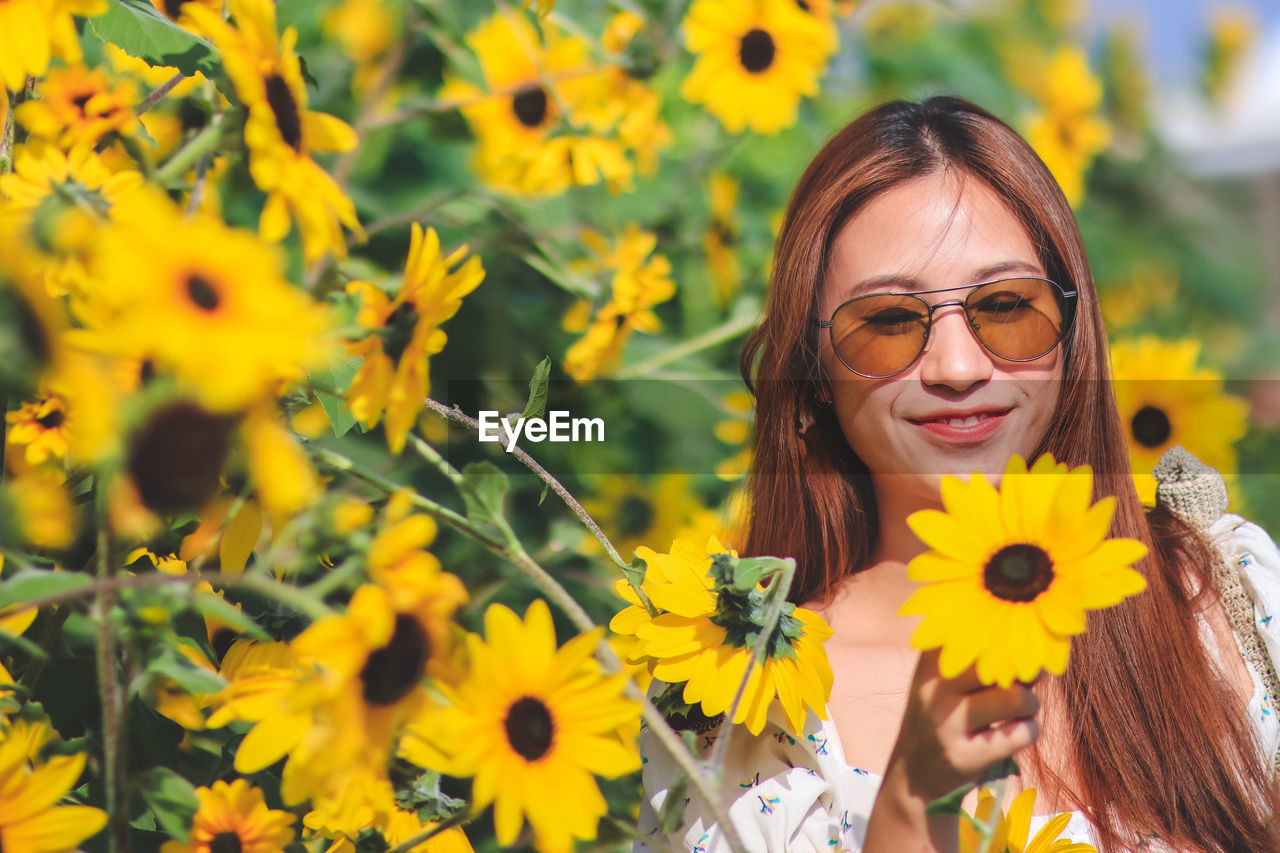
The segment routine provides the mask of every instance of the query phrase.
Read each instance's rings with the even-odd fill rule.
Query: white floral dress
[[[775,703],[763,732],[756,737],[738,725],[728,749],[720,792],[741,838],[751,853],[811,853],[835,850],[859,851],[881,779],[874,773],[846,764],[835,726],[810,712],[803,733],[789,733]],[[1234,514],[1221,514],[1206,530],[1223,554],[1228,570],[1236,573],[1251,602],[1258,635],[1274,666],[1280,666],[1280,550],[1264,530]],[[730,848],[702,798],[690,788],[682,825],[664,839],[658,830],[656,817],[675,775],[675,764],[663,748],[642,731],[640,747],[645,762],[642,775],[646,795],[641,807],[638,837],[632,852],[674,850],[695,853],[722,853]],[[1237,635],[1237,641],[1256,686],[1248,711],[1262,754],[1275,757],[1280,741],[1280,730],[1271,695],[1257,666],[1247,657]],[[1084,812],[1074,812],[1062,836],[1076,842],[1097,843],[1092,825]],[[705,758],[721,729],[698,735],[698,748]],[[1052,816],[1038,815],[1031,818],[1031,837]],[[1137,844],[1134,849],[1161,850],[1154,842],[1147,848]]]

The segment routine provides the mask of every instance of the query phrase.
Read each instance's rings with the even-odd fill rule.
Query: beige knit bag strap
[[[1225,513],[1228,503],[1228,494],[1221,474],[1215,469],[1206,465],[1179,445],[1167,450],[1152,471],[1157,482],[1156,501],[1206,534],[1210,526]],[[1280,698],[1280,680],[1257,628],[1253,602],[1242,582],[1240,568],[1233,558],[1218,561],[1214,567],[1213,577],[1225,609],[1246,658],[1260,675],[1264,686],[1272,697]],[[1273,757],[1274,767],[1280,772],[1280,746]]]

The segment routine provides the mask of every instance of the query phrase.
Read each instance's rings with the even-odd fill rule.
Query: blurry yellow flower
[[[709,719],[727,712],[744,678],[747,686],[731,723],[743,723],[754,734],[760,734],[775,698],[779,700],[791,732],[800,734],[810,711],[824,720],[833,676],[822,645],[832,632],[823,619],[814,612],[788,604],[769,641],[763,662],[755,663],[753,640],[763,629],[764,621],[744,627],[735,608],[742,603],[719,586],[712,572],[714,554],[736,555],[713,536],[705,538],[684,537],[674,541],[668,554],[641,546],[636,552],[648,565],[641,587],[659,614],[651,616],[630,584],[620,579],[614,588],[629,605],[614,616],[609,626],[614,632],[637,637],[631,661],[647,661],[656,679],[675,685],[683,683],[683,701],[700,707]]]
[[[799,100],[818,93],[818,81],[838,43],[832,21],[805,12],[792,0],[695,0],[685,17],[684,30],[686,45],[697,57],[697,62],[681,87],[681,96],[694,103],[704,104],[732,134],[747,129],[771,135],[795,123]]]
[[[77,513],[63,482],[64,478],[59,472],[44,467],[31,469],[7,481],[7,502],[15,515],[18,527],[27,541],[39,548],[60,549],[68,547],[74,539],[78,526]]]
[[[22,91],[27,76],[40,77],[47,71],[51,56],[57,56],[71,63],[79,63],[82,54],[73,16],[88,17],[104,14],[108,7],[106,0],[7,0],[0,4],[0,87],[12,91]]]
[[[1260,27],[1256,14],[1242,6],[1213,9],[1210,15],[1208,41],[1202,79],[1204,88],[1210,97],[1220,101],[1225,98],[1243,60],[1255,43]]]
[[[7,730],[0,735],[0,845],[6,850],[28,853],[59,853],[76,848],[106,826],[107,816],[101,809],[85,806],[56,806],[77,783],[85,767],[86,753],[52,757],[44,764],[34,767],[30,766],[31,740],[22,736],[11,736]]]
[[[277,38],[275,6],[272,0],[231,0],[230,9],[238,27],[233,28],[205,6],[187,2],[182,11],[216,44],[226,72],[249,111],[244,138],[250,152],[250,171],[258,187],[268,194],[258,227],[264,239],[277,242],[287,236],[293,220],[301,232],[305,259],[311,263],[328,252],[340,257],[347,256],[343,225],[364,239],[353,203],[331,177],[311,158],[312,152],[348,151],[358,144],[354,129],[336,117],[307,109],[307,95],[295,46],[298,34],[292,26]]]
[[[67,403],[60,395],[50,394],[34,402],[25,403],[17,410],[6,413],[6,419],[10,424],[6,442],[16,447],[25,447],[24,456],[28,464],[39,465],[51,458],[58,459],[65,457],[68,445],[65,427]]]
[[[39,88],[41,98],[19,104],[15,110],[15,119],[25,127],[32,136],[50,141],[66,150],[79,144],[95,144],[110,132],[129,136],[137,132],[137,121],[133,106],[140,100],[135,83],[129,78],[110,79],[104,69],[77,65],[52,70]]]
[[[596,495],[582,499],[582,505],[603,530],[623,558],[630,561],[636,549],[646,542],[671,541],[679,537],[701,534],[703,542],[708,535],[719,533],[714,512],[706,508],[692,491],[692,477],[685,472],[660,475],[651,485],[628,475],[610,475],[603,478]],[[584,533],[582,548],[589,553],[599,552],[600,547],[595,537]]]
[[[1108,146],[1111,136],[1110,124],[1098,115],[1103,93],[1101,81],[1090,71],[1084,51],[1074,47],[1062,47],[1052,56],[1034,93],[1039,109],[1027,121],[1027,139],[1053,174],[1070,204],[1077,205],[1083,197],[1083,175],[1095,156]]]
[[[586,382],[609,369],[616,363],[632,331],[654,334],[662,329],[658,317],[649,309],[675,295],[675,285],[670,278],[671,266],[665,255],[655,253],[657,237],[632,223],[612,243],[601,233],[588,229],[582,233],[582,241],[594,257],[574,265],[576,270],[587,275],[610,275],[609,297],[586,328],[586,334],[566,351],[564,370],[578,382]],[[583,310],[579,302],[565,319],[566,328],[580,327]]]
[[[1029,470],[1020,456],[1012,456],[1000,479],[998,491],[981,472],[971,474],[967,483],[949,474],[942,477],[941,496],[945,510],[920,510],[908,516],[907,524],[930,550],[914,558],[907,566],[908,577],[921,584],[899,610],[900,616],[923,615],[912,636],[912,646],[923,651],[940,647],[939,672],[953,679],[974,664],[981,682],[1008,687],[1016,680],[1031,682],[1042,670],[1061,675],[1067,665],[1071,637],[1086,630],[1086,611],[1112,606],[1147,588],[1145,577],[1129,566],[1147,554],[1147,547],[1134,539],[1107,538],[1115,508],[1113,495],[1093,503],[1093,473],[1087,465],[1071,469],[1044,453]]]
[[[0,175],[0,230],[14,235],[36,249],[42,259],[42,276],[50,296],[73,295],[73,311],[90,286],[85,262],[99,223],[113,220],[143,185],[143,176],[133,169],[113,173],[89,144],[80,144],[67,153],[50,143],[33,140],[17,148],[13,173]]]
[[[323,24],[325,33],[339,42],[347,55],[358,64],[370,63],[376,59],[388,48],[395,33],[396,17],[385,0],[345,0],[326,13]]]
[[[172,553],[165,556],[159,555],[144,547],[140,547],[129,553],[124,560],[124,565],[128,566],[141,559],[147,560],[159,572],[173,576],[181,576],[187,574],[187,563]]]
[[[191,6],[201,6],[216,14],[221,15],[224,0],[151,0],[153,6],[181,27],[198,36],[206,37],[204,31],[185,13]]]
[[[355,498],[346,498],[339,502],[333,509],[333,526],[334,532],[341,536],[346,536],[371,522],[373,517],[373,509],[367,501]]]
[[[1111,343],[1113,386],[1122,423],[1126,426],[1130,460],[1139,495],[1147,504],[1154,504],[1156,483],[1150,472],[1165,451],[1178,444],[1228,478],[1237,472],[1234,445],[1248,429],[1248,403],[1224,392],[1222,376],[1218,371],[1199,366],[1200,342],[1190,338],[1179,341],[1163,341],[1150,335]]]
[[[1099,287],[1099,301],[1109,332],[1118,331],[1149,317],[1151,313],[1163,306],[1177,302],[1178,272],[1174,266],[1156,261],[1138,261],[1127,278],[1119,281],[1101,283]]]
[[[236,779],[229,783],[219,780],[211,786],[195,789],[199,807],[193,819],[189,840],[186,844],[172,839],[161,846],[161,853],[224,853],[229,850],[238,853],[281,853],[294,839],[294,814],[268,808],[261,790],[251,787],[245,779]]]
[[[436,823],[423,821],[413,812],[397,808],[366,827],[377,829],[390,847],[394,848],[434,828]],[[441,831],[426,841],[409,848],[408,853],[475,853],[462,828],[454,826]],[[353,838],[342,836],[324,853],[357,853],[357,845]]]
[[[273,398],[264,398],[249,408],[242,426],[251,475],[262,507],[275,519],[282,521],[318,500],[322,491],[317,476],[306,455],[291,432],[282,424],[275,412],[276,406]]]
[[[349,352],[364,359],[346,394],[353,416],[371,429],[385,413],[388,447],[398,455],[429,391],[429,357],[441,351],[448,338],[439,327],[459,310],[462,298],[477,287],[485,275],[478,256],[463,261],[468,249],[464,246],[444,257],[436,231],[430,227],[425,232],[415,223],[412,230],[411,244],[402,285],[393,300],[380,288],[366,281],[350,281],[346,290],[361,300],[356,322],[370,332],[365,339],[348,344]]]
[[[959,822],[959,853],[1005,853],[1012,850],[1021,853],[1097,853],[1096,847],[1085,843],[1074,843],[1059,837],[1070,821],[1071,813],[1060,814],[1047,821],[1029,841],[1031,819],[1036,797],[1036,788],[1027,788],[1020,792],[1011,804],[1007,814],[1002,813],[991,790],[983,788],[973,817],[985,825],[994,827],[993,835],[984,843],[973,823],[964,819]]]
[[[938,16],[938,5],[928,0],[889,0],[885,2],[867,4],[866,13],[862,18],[862,28],[868,38],[877,40],[896,39],[915,41],[923,38],[934,24]]]
[[[192,389],[200,403],[216,411],[234,411],[266,395],[280,380],[296,380],[331,356],[328,332],[328,313],[282,277],[278,253],[250,233],[228,227],[216,220],[197,215],[184,218],[166,199],[152,199],[143,214],[104,230],[93,260],[98,285],[84,319],[93,331],[79,338],[88,346],[106,352],[149,359],[158,367],[171,369],[183,384]]]
[[[446,74],[440,97],[456,102],[478,138],[474,165],[484,181],[506,192],[524,195],[554,195],[570,186],[605,181],[614,191],[630,186],[632,168],[620,143],[588,133],[571,132],[553,136],[560,122],[578,120],[574,110],[599,95],[603,72],[590,61],[591,44],[584,39],[564,31],[551,19],[541,20],[541,35],[525,17],[515,12],[498,12],[465,37],[478,60],[484,77],[484,88]]]
[[[473,797],[476,810],[493,803],[496,835],[499,845],[512,846],[527,816],[540,844],[556,850],[572,848],[573,839],[595,839],[598,820],[608,811],[593,775],[615,778],[638,770],[642,764],[634,742],[623,743],[616,730],[639,716],[639,704],[623,696],[626,674],[606,676],[591,655],[602,638],[603,628],[577,636],[558,650],[549,607],[539,598],[529,605],[523,620],[504,605],[490,604],[485,613],[485,639],[468,635],[471,670],[467,680],[456,686],[441,685],[449,705],[423,713],[411,726],[401,746],[401,754],[414,763],[459,776],[474,776]]]

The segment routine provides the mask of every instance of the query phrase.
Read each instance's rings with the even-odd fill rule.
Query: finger
[[[1031,689],[1021,684],[1015,684],[1008,688],[990,687],[966,695],[960,710],[965,715],[965,731],[971,734],[981,731],[995,723],[1031,717],[1037,713],[1040,707],[1040,700]]]
[[[985,730],[971,736],[971,741],[978,746],[984,760],[993,763],[1013,755],[1017,751],[1034,744],[1040,734],[1040,723],[1035,717],[1011,720],[996,724]]]

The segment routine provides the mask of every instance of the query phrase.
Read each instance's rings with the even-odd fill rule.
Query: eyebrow
[[[890,273],[871,277],[856,284],[843,298],[847,300],[866,292],[891,286],[904,291],[920,291],[929,289],[918,279],[908,276]],[[1037,276],[1043,275],[1040,266],[1023,260],[1008,260],[978,269],[972,274],[971,281],[976,284],[991,280],[995,277],[1006,273],[1015,272],[1030,273]]]

